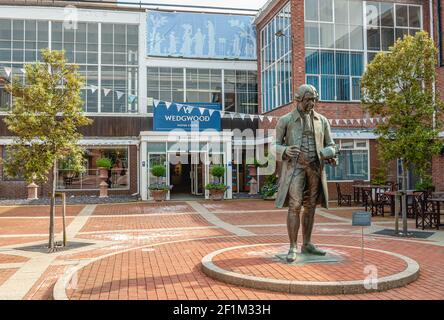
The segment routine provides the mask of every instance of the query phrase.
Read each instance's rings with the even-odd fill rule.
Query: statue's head
[[[301,111],[305,112],[309,111],[315,107],[319,99],[319,95],[316,89],[313,85],[308,84],[304,84],[299,87],[297,94],[296,92],[295,94],[295,98],[297,102],[298,100],[298,106],[300,107]]]

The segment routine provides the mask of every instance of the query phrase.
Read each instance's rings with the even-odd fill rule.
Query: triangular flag
[[[8,67],[4,67],[4,69],[6,73],[8,78],[10,77],[12,70],[12,68]]]
[[[178,113],[183,107],[183,105],[181,104],[176,104],[177,109]]]
[[[94,85],[90,85],[89,87],[92,93],[94,93],[98,88],[98,87]]]
[[[233,121],[235,114],[234,112],[230,112],[230,116]]]
[[[346,126],[347,124],[347,119],[342,119],[342,121],[343,121]]]
[[[254,121],[255,116],[251,114],[249,116],[252,122],[253,121]]]
[[[353,125],[354,121],[353,120],[355,119],[351,119],[349,120],[351,125]]]
[[[204,111],[205,113],[205,108],[200,107],[198,108],[201,115],[203,115]]]
[[[273,121],[273,117],[271,116],[267,116],[268,119],[270,123]]]
[[[356,119],[356,122],[359,124],[361,124],[361,119]]]
[[[245,118],[246,114],[240,113],[240,117],[242,118],[243,121]]]
[[[372,124],[373,124],[374,118],[371,118],[369,119]]]
[[[165,101],[166,109],[168,110],[171,105],[171,102],[169,102]]]
[[[328,119],[329,124],[332,125],[332,119]]]
[[[339,125],[339,121],[341,121],[339,119],[335,119],[336,126],[337,125]]]
[[[210,117],[211,117],[215,110],[213,109],[208,109]]]
[[[263,115],[260,115],[258,116],[261,122],[263,121],[264,117]]]
[[[158,107],[160,101],[156,99],[153,100],[154,104],[154,107],[157,108],[157,105]]]
[[[367,119],[363,119],[364,124],[367,124]]]
[[[225,114],[225,111],[219,111],[221,118],[223,118]]]
[[[129,95],[128,98],[130,103],[133,103],[137,96],[133,95]]]
[[[111,90],[112,89],[104,88],[103,87],[104,96],[107,96]]]
[[[117,97],[119,101],[120,99],[124,94],[124,92],[120,91],[116,91]]]

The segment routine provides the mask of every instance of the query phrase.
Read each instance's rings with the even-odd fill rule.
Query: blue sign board
[[[183,104],[160,101],[154,106],[153,123],[153,127],[154,131],[170,131],[174,129],[182,129],[186,131],[193,131],[191,130],[202,131],[208,129],[212,129],[217,131],[221,131],[221,116],[219,112],[215,112],[212,110],[221,110],[221,103],[191,103]]]
[[[369,212],[354,212],[352,216],[352,226],[371,226],[371,213]]]
[[[155,56],[164,56],[198,58],[256,60],[256,30],[253,22],[254,16],[226,14],[221,14],[178,12],[163,12],[150,10],[147,14],[147,47],[148,55]]]

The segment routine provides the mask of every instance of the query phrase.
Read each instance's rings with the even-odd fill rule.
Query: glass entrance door
[[[191,179],[191,190],[193,195],[202,195],[203,193],[204,188],[203,184],[204,182],[203,176],[204,178],[204,167],[202,162],[200,158],[200,154],[196,152],[192,152],[190,157],[191,163],[191,173],[190,171]]]

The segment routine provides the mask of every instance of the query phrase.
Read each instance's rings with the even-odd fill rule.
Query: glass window
[[[388,51],[391,46],[393,46],[394,42],[394,29],[392,28],[381,28],[381,49],[384,51]]]
[[[313,23],[307,22],[305,25],[305,46],[308,47],[319,47],[319,24],[317,23]]]
[[[362,50],[364,49],[363,36],[363,27],[361,26],[350,26],[350,49],[355,50]]]
[[[318,4],[318,0],[305,0],[305,6],[304,4],[305,12],[305,20],[311,20],[315,21],[319,20],[318,15],[319,9]]]
[[[319,2],[319,9],[320,17],[320,21],[331,22],[333,22],[333,0],[323,0]]]
[[[378,28],[367,28],[367,46],[368,50],[380,50],[380,29]]]
[[[340,25],[336,24],[335,27],[335,37],[336,35],[335,43],[335,47],[341,49],[348,49],[349,47],[349,36],[350,34],[348,29],[348,25]]]
[[[398,5],[397,3],[396,8],[396,26],[401,27],[407,27],[409,26],[408,21],[408,6],[406,5]]]
[[[334,46],[334,28],[332,24],[324,23],[320,23],[320,46],[323,48],[333,48]]]
[[[417,6],[409,6],[409,27],[414,28],[420,28],[421,26],[421,7]]]
[[[57,187],[59,189],[78,190],[95,190],[99,189],[99,185],[102,181],[99,170],[96,164],[96,160],[103,157],[109,158],[111,160],[112,166],[108,171],[108,176],[105,181],[110,189],[128,189],[130,180],[129,170],[128,147],[112,148],[105,147],[103,148],[90,148],[86,149],[83,156],[84,168],[82,172],[78,173],[75,172],[71,169],[69,159],[66,159],[58,162]]]
[[[381,3],[380,9],[381,11],[380,18],[381,16],[381,26],[389,27],[393,27],[394,25],[394,21],[393,4],[389,3]]]
[[[335,23],[346,24],[346,25],[349,23],[348,18],[348,0],[334,0]]]
[[[352,25],[357,25],[362,26],[363,24],[363,5],[361,0],[351,0],[349,1],[350,23]]]
[[[291,87],[292,76],[291,69],[291,31],[290,24],[286,22],[281,17],[290,15],[290,4],[288,3],[263,29],[268,35],[267,40],[261,43],[261,52],[265,57],[265,63],[261,65],[261,74],[263,90],[262,91],[262,112],[268,111],[290,102],[292,98]],[[319,36],[317,24],[311,24],[305,31],[305,41],[311,46],[317,47],[319,44]],[[251,105],[255,106],[257,103],[257,94],[255,93],[246,95],[243,93],[235,98],[242,101],[236,101],[236,107]],[[309,4],[306,9],[308,15],[315,19],[316,15],[313,6],[317,6],[318,1],[313,1],[311,9]],[[243,102],[247,98],[255,102]],[[281,31],[281,35],[276,35],[277,30]],[[331,35],[330,43],[334,41]]]

